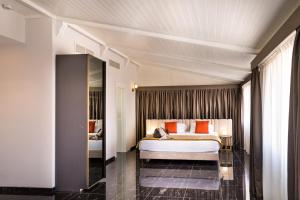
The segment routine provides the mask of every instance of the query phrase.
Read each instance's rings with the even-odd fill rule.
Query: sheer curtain
[[[251,81],[249,81],[242,86],[243,102],[243,121],[244,139],[244,148],[249,155],[250,151],[250,116],[251,98]]]
[[[265,200],[278,199],[283,200],[287,199],[287,149],[288,127],[289,99],[290,88],[291,66],[293,44],[295,33],[286,39],[282,44],[277,47],[267,61],[261,65],[262,83],[262,105],[263,127],[263,192]]]

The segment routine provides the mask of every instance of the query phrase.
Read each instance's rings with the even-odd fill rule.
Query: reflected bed
[[[102,158],[102,140],[89,140],[88,143],[89,149],[88,147],[89,151],[89,158]]]

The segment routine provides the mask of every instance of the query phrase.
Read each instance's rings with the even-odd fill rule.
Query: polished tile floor
[[[153,199],[164,200],[215,200],[219,199],[230,200],[239,200],[248,199],[248,159],[243,152],[220,152],[220,160],[219,164],[212,161],[196,161],[152,160],[148,161],[140,160],[136,151],[125,153],[119,153],[116,161],[107,166],[107,178],[92,189],[83,193],[76,193],[62,192],[44,196],[26,194],[10,195],[0,194],[0,199],[11,200],[77,200],[100,200],[104,199],[111,200],[149,200]]]

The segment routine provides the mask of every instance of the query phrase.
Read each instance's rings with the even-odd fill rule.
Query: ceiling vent
[[[75,52],[81,54],[85,54],[94,55],[94,52],[93,51],[88,49],[85,47],[81,45],[76,43],[75,46]]]
[[[76,44],[75,49],[76,53],[85,54],[85,47],[82,46],[78,44]]]
[[[114,61],[109,59],[109,65],[112,67],[117,68],[115,69],[120,69],[120,64]]]

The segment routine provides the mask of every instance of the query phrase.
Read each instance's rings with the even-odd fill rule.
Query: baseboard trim
[[[116,160],[116,157],[114,156],[110,158],[111,159],[106,160],[105,164],[108,165]]]
[[[134,146],[132,146],[129,151],[133,151],[136,150],[136,145]]]
[[[0,187],[0,194],[15,195],[31,195],[46,196],[50,196],[54,194],[55,188],[41,188],[23,187]]]

